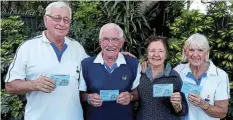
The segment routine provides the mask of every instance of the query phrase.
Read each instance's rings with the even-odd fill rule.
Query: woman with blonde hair
[[[190,36],[185,43],[183,50],[182,62],[188,62],[185,64],[180,64],[174,68],[180,75],[182,79],[183,83],[191,84],[194,86],[199,86],[203,89],[200,91],[200,95],[193,93],[186,94],[186,98],[188,102],[189,109],[189,113],[183,118],[186,120],[219,120],[225,117],[227,113],[228,109],[228,102],[230,97],[229,90],[230,92],[229,85],[229,80],[228,76],[225,71],[215,66],[213,62],[209,58],[210,47],[207,39],[204,35],[197,33]]]

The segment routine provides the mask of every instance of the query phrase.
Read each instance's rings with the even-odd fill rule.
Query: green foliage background
[[[100,27],[106,23],[113,22],[119,25],[124,31],[125,36],[126,40],[126,43],[123,48],[124,51],[129,51],[138,56],[142,56],[144,47],[142,43],[146,41],[147,35],[147,31],[151,30],[145,16],[141,14],[140,7],[141,2],[137,1],[110,1],[106,2],[71,2],[72,5],[76,5],[77,7],[74,13],[73,18],[73,23],[71,27],[71,31],[70,35],[84,45],[85,49],[89,55],[95,55],[100,52],[99,43],[99,37],[98,39]]]
[[[21,43],[27,39],[27,29],[28,29],[25,25],[24,27],[24,23],[19,17],[13,16],[12,16],[7,19],[3,19],[1,22],[1,70],[1,80],[4,80],[9,66],[12,61],[14,57],[14,55],[18,47]],[[21,96],[7,94],[6,95],[5,90],[1,90],[1,114],[2,120],[22,120],[23,118],[24,108],[25,98]]]
[[[232,81],[233,61],[233,6],[228,6],[223,2],[214,2],[208,7],[208,11],[206,15],[195,10],[190,10],[180,9],[184,2],[161,2],[166,8],[161,7],[155,10],[156,15],[151,14],[151,11],[143,15],[139,5],[143,2],[137,1],[131,2],[127,1],[93,2],[80,2],[72,1],[71,4],[73,11],[73,20],[69,36],[76,39],[82,44],[89,55],[96,55],[100,50],[98,40],[99,28],[106,23],[110,22],[114,22],[118,24],[123,28],[127,42],[122,50],[128,51],[143,59],[145,52],[145,47],[146,39],[151,33],[155,32],[155,34],[161,35],[160,29],[165,29],[168,33],[162,34],[169,38],[168,42],[169,44],[169,56],[168,60],[173,66],[173,67],[180,63],[182,48],[185,40],[192,34],[198,32],[204,34],[209,40],[211,48],[210,59],[218,66],[226,71],[230,77],[230,81]],[[1,79],[4,80],[8,68],[13,59],[16,50],[20,43],[28,39],[27,31],[28,29],[24,24],[24,22],[18,17],[10,17],[7,19],[2,19],[1,24],[1,35],[2,39],[1,50]],[[1,92],[1,115],[3,120],[22,120],[24,111],[25,102],[25,98],[21,96],[6,94],[3,89]],[[231,91],[231,96],[228,115],[226,119],[230,120],[233,119],[233,91]],[[46,6],[49,2],[46,2],[39,6],[41,11],[37,14],[42,15],[44,8],[42,6]],[[155,20],[160,18],[165,25]],[[33,2],[36,6],[40,3]],[[27,6],[30,3],[26,2]]]
[[[227,6],[225,2],[214,2],[209,5],[207,15],[205,15],[196,10],[182,10],[180,16],[175,18],[174,23],[167,23],[171,31],[169,43],[169,52],[170,56],[169,60],[174,66],[180,63],[181,60],[182,50],[184,43],[191,34],[196,33],[201,33],[205,35],[209,41],[211,49],[210,52],[210,59],[219,67],[228,73],[230,81],[232,82],[233,68],[233,8],[233,3],[231,6]],[[231,97],[229,106],[229,110],[227,119],[233,119],[233,100],[232,96],[233,92],[231,89]],[[233,87],[231,82],[231,88]]]

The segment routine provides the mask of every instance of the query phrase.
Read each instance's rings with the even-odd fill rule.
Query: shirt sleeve
[[[86,91],[87,89],[86,83],[84,79],[82,69],[80,71],[80,79],[79,90],[82,91]]]
[[[137,75],[133,83],[133,85],[131,89],[132,90],[136,88],[139,84],[141,75],[141,66],[142,65],[138,64]]]
[[[231,98],[230,97],[230,88],[228,75],[224,72],[226,74],[222,75],[222,79],[219,84],[216,90],[215,95],[215,100],[223,100]]]
[[[8,69],[8,71],[6,77],[5,82],[10,82],[16,80],[25,80],[26,76],[26,70],[27,56],[27,52],[26,54],[27,50],[26,43],[22,43],[18,48],[16,52],[13,60]]]
[[[85,50],[81,44],[79,42],[79,46],[80,50],[79,48],[81,54],[82,54],[83,59],[84,59],[90,56],[88,55],[87,54]]]

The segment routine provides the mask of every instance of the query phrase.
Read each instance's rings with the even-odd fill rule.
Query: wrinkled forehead
[[[51,15],[59,15],[65,17],[70,17],[70,12],[69,14],[70,10],[69,12],[68,8],[62,7],[63,8],[54,7],[56,8],[51,8]]]
[[[113,28],[107,28],[103,29],[102,34],[103,35],[100,37],[104,38],[102,37],[115,38],[119,38],[120,37],[120,33],[116,28],[112,27]]]
[[[154,41],[149,44],[147,48],[148,50],[155,49],[160,49],[164,50],[165,48],[164,44],[159,40],[158,41]]]
[[[191,45],[187,46],[187,49],[205,49],[203,46],[195,44],[196,45]]]

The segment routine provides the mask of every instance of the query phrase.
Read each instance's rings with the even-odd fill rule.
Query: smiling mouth
[[[113,48],[107,48],[104,50],[109,51],[115,51],[117,49]]]
[[[153,61],[161,61],[161,59],[152,58]]]
[[[63,29],[55,28],[58,30],[65,30],[67,29]]]
[[[192,58],[192,60],[197,61],[202,60],[199,58]]]

